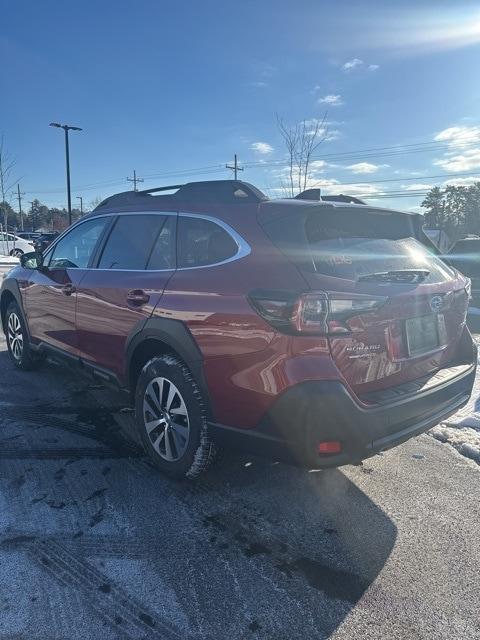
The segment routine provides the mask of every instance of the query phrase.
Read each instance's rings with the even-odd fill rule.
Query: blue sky
[[[37,197],[48,205],[66,205],[62,131],[47,127],[51,120],[81,126],[85,131],[71,134],[73,196],[83,195],[85,202],[130,188],[124,179],[134,171],[145,178],[145,187],[199,179],[227,178],[230,174],[223,166],[236,152],[246,168],[241,177],[276,195],[280,182],[285,153],[275,122],[275,112],[291,123],[319,118],[328,110],[328,139],[318,151],[311,182],[325,191],[369,195],[373,202],[404,208],[417,206],[422,196],[378,198],[383,193],[421,193],[430,185],[456,180],[467,182],[480,175],[480,84],[478,80],[480,45],[480,6],[476,3],[415,2],[384,2],[243,1],[239,3],[213,0],[191,1],[35,1],[2,2],[0,28],[0,126],[27,201]]]

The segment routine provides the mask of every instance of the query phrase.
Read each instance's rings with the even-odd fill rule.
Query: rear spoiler
[[[351,204],[357,204],[366,205],[367,203],[360,199],[355,197],[342,194],[334,195],[322,196],[320,188],[312,188],[303,191],[295,197],[295,199],[304,200],[318,201],[337,202],[341,202]]]

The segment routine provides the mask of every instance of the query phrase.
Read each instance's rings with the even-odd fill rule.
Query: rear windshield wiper
[[[410,269],[405,269],[403,270],[393,270],[385,272],[378,272],[362,275],[357,278],[357,281],[372,281],[379,282],[402,283],[419,283],[425,280],[430,273],[428,270]]]

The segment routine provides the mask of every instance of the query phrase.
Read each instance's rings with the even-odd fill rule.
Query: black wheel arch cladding
[[[169,350],[178,356],[185,364],[190,371],[202,394],[208,416],[211,417],[211,404],[203,366],[203,356],[194,338],[184,323],[178,320],[152,317],[146,320],[139,321],[132,330],[126,342],[125,351],[126,380],[128,380],[130,388],[134,391],[133,387],[135,382],[132,378],[132,367],[135,353],[138,348],[148,340],[156,341],[167,346]]]

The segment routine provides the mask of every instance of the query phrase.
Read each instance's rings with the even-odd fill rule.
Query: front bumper
[[[299,384],[286,391],[276,402],[256,429],[237,429],[216,424],[210,425],[213,436],[220,444],[313,468],[335,467],[347,464],[355,464],[375,454],[393,447],[431,428],[454,413],[466,404],[470,396],[476,373],[476,356],[475,363],[451,367],[430,377],[434,380],[420,380],[386,392],[363,397],[361,403],[353,397],[346,387],[339,381],[310,381]],[[331,440],[340,441],[342,445],[342,454],[318,455],[318,442]]]

